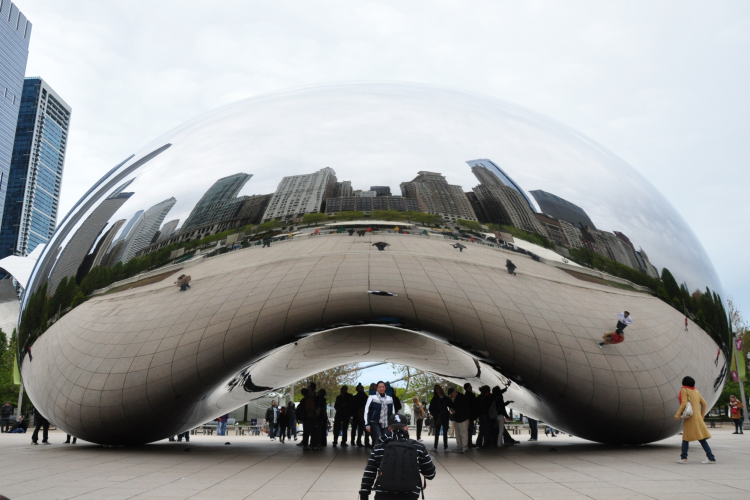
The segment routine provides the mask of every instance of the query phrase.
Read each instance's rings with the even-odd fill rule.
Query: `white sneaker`
[[[681,464],[686,464],[688,463],[687,459],[683,460],[680,460],[676,463]]]
[[[700,463],[705,464],[716,464],[716,462],[714,459],[713,461],[709,460],[705,460]]]

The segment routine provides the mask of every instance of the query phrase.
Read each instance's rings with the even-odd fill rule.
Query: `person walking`
[[[294,440],[297,441],[297,425],[296,408],[294,402],[290,401],[286,408],[286,412],[288,423],[288,433],[287,438],[291,439],[292,435],[294,436]]]
[[[333,441],[333,446],[337,446],[338,439],[340,433],[342,438],[341,447],[347,447],[348,426],[353,409],[354,401],[354,396],[348,393],[348,386],[345,385],[340,388],[340,393],[336,398],[334,405],[335,414],[333,430],[334,434]]]
[[[489,412],[490,406],[493,401],[490,388],[488,385],[479,387],[480,395],[477,399],[478,401],[478,414],[477,418],[479,423],[479,434],[477,438],[476,446],[482,448],[487,448],[491,446],[491,441],[493,425],[492,421],[489,418]]]
[[[704,416],[710,409],[700,393],[695,387],[695,380],[689,376],[685,376],[682,381],[683,386],[680,391],[678,398],[680,405],[674,419],[683,419],[683,437],[680,460],[678,463],[687,464],[689,444],[692,441],[698,441],[701,445],[707,456],[707,460],[700,462],[704,464],[715,464],[716,460],[706,440],[712,438],[704,422]]]
[[[270,441],[274,441],[277,433],[280,421],[280,412],[276,401],[272,399],[271,405],[266,411],[265,415],[265,419],[268,425]]]
[[[420,402],[417,396],[413,397],[412,412],[412,419],[415,423],[416,427],[416,435],[417,441],[421,441],[421,436],[422,430],[425,414],[425,410],[424,406]]]
[[[286,407],[280,405],[279,409],[278,430],[279,442],[284,443],[287,437],[289,423],[286,412]]]
[[[743,405],[741,401],[733,395],[730,395],[729,407],[730,409],[730,416],[735,426],[735,432],[732,434],[744,434],[743,426],[742,413]]]
[[[530,437],[529,441],[537,441],[538,439],[538,422],[537,420],[527,416],[528,422],[529,423]]]
[[[365,432],[364,418],[365,407],[368,400],[368,395],[364,392],[364,388],[360,382],[355,388],[356,393],[353,397],[353,412],[351,438],[351,445],[355,446],[355,434],[356,436],[356,447],[369,446],[369,434]],[[363,433],[365,436],[365,445],[362,444],[362,439]]]
[[[35,421],[36,425],[33,433],[31,439],[33,445],[38,445],[38,440],[39,430],[42,429],[43,430],[42,443],[44,445],[49,445],[48,438],[49,425],[50,425],[49,421],[35,408]]]
[[[450,407],[452,404],[445,395],[441,385],[435,385],[433,395],[429,407],[429,412],[433,417],[435,434],[433,451],[437,451],[441,430],[443,435],[444,450],[448,450],[448,433],[450,421]]]
[[[418,500],[427,482],[422,481],[420,475],[431,481],[436,475],[436,469],[427,450],[423,444],[409,439],[408,428],[404,415],[394,414],[389,416],[388,428],[384,432],[381,439],[375,444],[371,453],[362,479],[360,492],[360,500],[367,500],[374,487],[375,493],[374,500]]]
[[[6,432],[10,432],[10,418],[13,412],[13,408],[10,402],[6,402],[0,409],[0,432],[4,433]]]
[[[633,322],[628,311],[623,312],[618,314],[618,320],[616,326],[615,332],[610,333],[603,335],[603,342],[599,343],[600,348],[606,345],[618,344],[624,341],[624,329]]]
[[[434,418],[429,414],[428,413],[425,419],[425,425],[426,425],[428,429],[428,433],[427,434],[428,436],[432,436],[434,432]]]
[[[365,428],[371,435],[373,447],[378,442],[383,432],[388,426],[388,416],[394,414],[393,401],[391,397],[386,394],[386,385],[383,381],[379,381],[376,386],[376,393],[368,398],[365,408]]]
[[[463,393],[459,393],[455,387],[451,389],[450,396],[453,400],[452,417],[454,422],[456,443],[456,447],[455,452],[460,453],[468,453],[468,431],[470,411],[470,403],[467,397]]]
[[[270,236],[268,236],[262,240],[262,248],[269,247],[269,249],[271,245],[271,241],[272,241]]]
[[[65,442],[63,443],[66,444],[71,444],[71,436],[72,438],[72,444],[76,444],[77,440],[78,439],[74,436],[69,435],[71,434],[67,434],[67,437]],[[183,434],[178,435],[181,437],[182,435]]]
[[[466,383],[464,386],[464,393],[469,403],[469,413],[468,436],[468,448],[473,448],[475,446],[472,441],[475,434],[476,422],[478,415],[478,408],[479,402],[470,383]]]
[[[226,435],[226,428],[229,416],[229,414],[228,413],[219,417],[217,423],[217,436],[222,436]]]
[[[312,446],[318,446],[317,427],[317,411],[314,394],[309,388],[304,388],[300,391],[303,397],[297,408],[297,414],[302,417],[303,425],[303,435],[302,442],[297,445],[302,446],[304,450],[310,450]]]

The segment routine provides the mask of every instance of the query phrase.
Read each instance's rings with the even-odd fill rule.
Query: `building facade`
[[[263,223],[274,219],[287,220],[295,219],[309,213],[325,212],[325,201],[329,198],[333,198],[337,181],[335,172],[330,166],[313,173],[283,177],[266,210],[263,217]]]
[[[536,213],[537,212],[536,208],[529,197],[519,184],[514,181],[507,173],[491,160],[487,159],[479,159],[475,160],[466,161],[474,173],[476,167],[484,169],[489,173],[499,179],[506,186],[516,191],[526,202],[532,213]]]
[[[454,223],[458,219],[477,221],[477,218],[461,186],[450,185],[442,174],[436,172],[420,171],[412,181],[400,184],[403,197],[416,200],[421,211],[437,215]]]
[[[374,191],[378,197],[385,196],[392,196],[390,188],[390,186],[371,186],[369,191]]]
[[[23,89],[32,25],[20,11],[17,6],[8,0],[1,0],[0,5],[0,220],[4,207],[12,153],[16,132]]]
[[[338,198],[344,198],[353,196],[353,189],[350,181],[335,182],[334,194],[333,197]]]
[[[483,208],[489,222],[509,225],[524,230],[541,234],[547,233],[531,209],[527,201],[518,190],[508,186],[492,170],[479,166],[473,166],[472,171],[481,184],[473,188],[479,203]]]
[[[568,201],[553,194],[540,190],[535,190],[530,192],[539,205],[541,211],[558,219],[566,221],[575,226],[581,228],[586,227],[597,229],[590,218],[584,210],[578,206]]]
[[[188,231],[194,228],[218,221],[229,216],[228,213],[239,210],[243,201],[237,198],[239,192],[250,179],[253,174],[238,173],[217,180],[204,194],[195,206],[186,220],[183,226],[183,231]]]
[[[274,194],[266,194],[264,195],[256,195],[244,197],[245,198],[241,208],[236,217],[240,219],[242,224],[256,224],[260,223],[265,212]]]
[[[406,198],[399,196],[384,196],[382,197],[358,197],[336,198],[329,198],[326,202],[326,214],[334,214],[344,211],[359,211],[367,213],[377,210],[418,211],[419,207],[417,200]]]
[[[166,216],[176,202],[176,198],[172,197],[168,199],[156,204],[141,214],[134,224],[121,249],[114,263],[121,262],[126,263],[135,256],[138,251],[149,246],[154,235],[158,230]]]
[[[124,203],[128,201],[133,194],[132,192],[116,192],[99,205],[96,209],[75,232],[55,263],[50,276],[47,292],[50,295],[54,294],[61,280],[65,277],[71,278],[77,276],[79,267],[87,256],[110,219]],[[96,260],[95,254],[92,260]]]
[[[32,77],[24,80],[9,174],[7,178],[3,216],[0,228],[0,258],[11,255],[26,256],[38,245],[48,242],[56,226],[61,184],[72,108],[40,77]]]

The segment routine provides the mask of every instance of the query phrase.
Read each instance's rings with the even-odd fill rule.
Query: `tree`
[[[313,223],[317,226],[318,223],[330,220],[329,217],[326,213],[311,213],[303,215],[303,222],[309,225]]]
[[[358,211],[343,211],[338,213],[332,218],[338,221],[346,221],[364,219],[365,217],[364,212]]]
[[[483,230],[483,229],[480,223],[475,221],[471,221],[462,219],[458,219],[457,222],[460,226],[468,227],[470,229],[479,232]]]
[[[407,219],[410,223],[413,220],[421,224],[428,225],[437,225],[443,221],[435,215],[422,212],[408,211],[403,214]]]
[[[311,382],[315,382],[318,389],[326,389],[326,398],[329,403],[333,402],[339,393],[342,385],[346,385],[350,386],[350,393],[354,393],[352,384],[355,384],[361,373],[357,363],[353,363],[343,365],[323,371],[301,380],[295,384],[300,388],[308,386]],[[301,400],[301,394],[299,389],[295,389],[295,401]]]
[[[671,299],[677,298],[681,298],[680,289],[675,279],[671,273],[666,267],[662,271],[661,278],[667,293]]]
[[[277,219],[269,221],[260,224],[254,227],[256,235],[259,231],[261,233],[265,232],[270,231],[278,227],[283,227],[283,224],[280,220]]]
[[[401,221],[405,219],[403,212],[395,210],[374,210],[371,214],[372,218],[377,220],[396,221]]]
[[[398,377],[406,383],[402,396],[399,390],[398,392],[403,404],[411,404],[412,398],[417,397],[422,401],[427,400],[428,402],[432,395],[435,385],[441,385],[447,395],[448,392],[447,387],[453,387],[455,384],[436,375],[403,365],[392,364],[391,367]],[[462,388],[458,388],[460,392],[464,392]]]

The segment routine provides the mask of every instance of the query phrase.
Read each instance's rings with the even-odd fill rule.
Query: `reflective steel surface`
[[[350,84],[317,86],[263,95],[226,106],[176,128],[125,159],[94,185],[63,220],[38,262],[23,299],[19,328],[21,373],[31,400],[46,417],[70,434],[98,443],[133,444],[154,441],[196,426],[267,392],[327,368],[350,362],[386,360],[437,373],[453,381],[495,385],[510,379],[513,409],[594,441],[642,443],[678,433],[676,396],[682,377],[691,374],[710,405],[719,397],[727,367],[728,332],[720,282],[701,244],[674,208],[633,168],[591,139],[529,110],[488,97],[453,90],[409,84]],[[598,346],[626,309],[633,316],[621,344]],[[507,259],[516,264],[515,276],[506,270]]]

